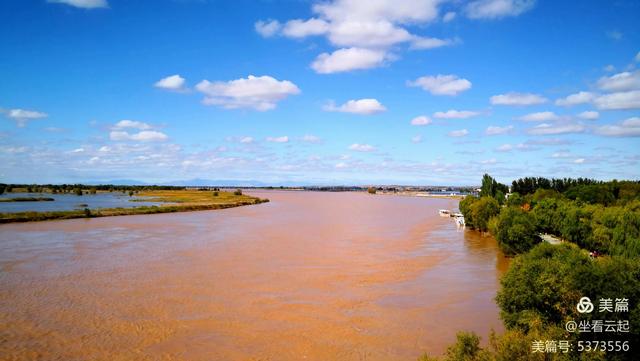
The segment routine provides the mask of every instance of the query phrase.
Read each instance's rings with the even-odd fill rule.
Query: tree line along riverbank
[[[568,179],[523,178],[513,182],[510,188],[485,174],[479,197],[470,196],[461,201],[459,207],[472,231],[485,232],[495,237],[504,253],[514,258],[502,279],[496,299],[505,328],[504,335],[490,334],[487,347],[480,347],[480,338],[472,332],[461,331],[442,357],[424,354],[419,361],[447,360],[634,360],[640,346],[640,181],[613,181],[605,182],[587,179]],[[589,297],[595,304],[599,300],[612,300],[628,303],[628,311],[608,313],[578,313],[576,306],[582,297]],[[587,325],[597,325],[602,322],[626,325],[614,332],[568,332],[565,324],[571,321]],[[626,345],[626,351],[578,350],[577,344],[587,341],[619,342]],[[571,345],[569,352],[555,351],[534,352],[533,345],[537,342]],[[558,246],[540,240],[540,233],[552,234],[564,241]]]

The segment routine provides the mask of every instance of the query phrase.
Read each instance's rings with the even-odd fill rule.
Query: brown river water
[[[507,263],[492,238],[457,229],[452,219],[438,217],[438,208],[456,209],[458,200],[344,193],[265,191],[250,193],[271,199],[270,203],[224,210],[1,225],[0,230],[0,360],[415,360],[421,353],[442,354],[458,330],[474,330],[486,341],[490,330],[503,331],[494,298]]]

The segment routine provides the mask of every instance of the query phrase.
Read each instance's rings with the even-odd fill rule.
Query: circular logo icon
[[[593,311],[594,307],[594,306],[589,297],[582,297],[579,301],[577,305],[577,311],[581,313],[589,313]]]

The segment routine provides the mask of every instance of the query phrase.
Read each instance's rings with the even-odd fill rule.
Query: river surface
[[[163,202],[156,202],[144,201],[145,197],[131,197],[126,194],[115,192],[103,192],[95,194],[87,194],[80,196],[72,194],[32,193],[3,193],[0,198],[38,197],[53,198],[55,201],[0,202],[0,213],[10,213],[30,211],[44,212],[45,211],[63,211],[88,208],[92,209],[107,208],[130,208],[144,206],[160,206]],[[138,200],[133,202],[130,200]]]
[[[490,330],[503,331],[494,297],[507,263],[492,238],[457,229],[452,219],[439,217],[438,208],[456,209],[458,200],[354,193],[263,191],[250,194],[271,199],[270,203],[223,210],[0,225],[0,359],[9,360],[408,360],[413,361],[425,351],[440,355],[459,330],[476,330],[485,343]]]

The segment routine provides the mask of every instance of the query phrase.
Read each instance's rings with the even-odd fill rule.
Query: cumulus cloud
[[[7,117],[15,121],[18,127],[25,127],[29,121],[44,118],[48,116],[46,113],[38,111],[21,109],[17,108],[18,109],[12,109],[4,110],[0,109],[0,111],[4,112]]]
[[[239,142],[243,144],[250,144],[254,142],[254,138],[249,136],[245,136],[240,139]]]
[[[91,9],[98,8],[108,8],[108,2],[105,0],[46,0],[50,3],[57,3],[64,4],[79,8]]]
[[[424,90],[429,92],[434,95],[445,95],[454,96],[471,88],[472,84],[468,79],[460,78],[456,75],[439,75],[433,76],[424,76],[412,81],[408,82],[408,86],[420,87]]]
[[[445,23],[449,22],[455,19],[456,15],[456,13],[450,11],[445,14],[442,19]]]
[[[126,131],[116,130],[110,131],[110,139],[116,141],[140,141],[144,142],[159,141],[163,141],[168,139],[167,135],[161,132],[152,130],[145,130],[135,133],[130,133]]]
[[[615,110],[636,109],[640,109],[640,90],[633,90],[635,91],[619,92],[613,93],[599,96],[595,98],[593,102],[595,106],[599,109],[604,110]]]
[[[469,133],[467,129],[462,129],[460,130],[455,130],[448,133],[449,136],[452,137],[463,137],[469,134]]]
[[[481,114],[482,113],[475,111],[461,110],[449,110],[445,112],[435,112],[433,115],[434,118],[443,119],[463,119],[477,116]]]
[[[379,113],[386,111],[386,109],[378,100],[371,98],[364,98],[366,99],[350,100],[340,106],[336,106],[333,102],[330,102],[323,107],[324,111],[340,112],[351,113],[355,114],[368,115]]]
[[[558,115],[557,115],[553,112],[549,111],[545,111],[543,112],[539,112],[527,114],[523,116],[516,118],[517,119],[523,121],[531,122],[548,121],[556,121],[561,119],[563,118]]]
[[[640,117],[633,117],[625,120],[617,124],[600,126],[595,129],[595,133],[599,135],[614,137],[640,137]]]
[[[492,96],[490,99],[491,104],[496,105],[512,105],[523,106],[540,104],[544,103],[549,100],[537,94],[527,93],[510,92],[510,93],[503,94]]]
[[[266,38],[279,34],[291,38],[302,38],[321,35],[326,37],[330,44],[340,49],[330,53],[321,53],[310,66],[319,73],[330,73],[383,66],[385,60],[392,60],[396,58],[389,53],[390,49],[402,43],[410,43],[413,49],[429,49],[453,44],[455,41],[415,35],[409,32],[405,25],[425,24],[437,19],[440,0],[419,0],[398,2],[390,0],[377,0],[373,2],[366,2],[351,0],[333,0],[335,1],[318,2],[312,6],[313,17],[306,19],[295,19],[287,21],[284,25],[276,21],[260,21],[255,24],[256,31]],[[348,49],[362,49],[359,51],[345,51]]]
[[[216,105],[228,109],[236,109],[245,108],[254,109],[260,111],[267,111],[275,108],[277,103],[291,95],[295,95],[300,93],[300,89],[293,83],[287,80],[280,81],[270,76],[257,76],[249,75],[248,78],[244,78],[233,80],[226,82],[221,81],[211,82],[207,80],[202,81],[196,85],[196,89],[206,95],[202,102],[207,105]]]
[[[517,16],[533,8],[536,2],[535,0],[477,0],[471,2],[466,6],[465,11],[466,16],[472,19],[495,19],[512,16]]]
[[[254,26],[256,31],[262,36],[266,38],[274,36],[279,32],[282,26],[278,21],[274,20],[269,20],[267,21],[257,21]]]
[[[305,21],[299,19],[291,20],[287,22],[282,30],[283,35],[288,37],[295,38],[303,38],[308,36],[319,35],[325,34],[329,29],[329,24],[325,20],[314,18],[312,18]]]
[[[490,126],[485,130],[485,134],[490,136],[493,135],[499,135],[506,134],[512,131],[514,127],[510,125],[508,126],[503,127],[495,126]]]
[[[321,74],[325,74],[372,68],[377,67],[383,64],[387,56],[385,51],[351,47],[353,48],[347,48],[339,49],[330,54],[328,53],[323,53],[318,56],[311,65],[312,69]]]
[[[280,136],[278,137],[268,137],[265,139],[269,142],[280,143],[285,143],[289,142],[289,137],[287,136]]]
[[[585,111],[580,113],[576,116],[579,118],[587,120],[595,120],[599,118],[599,113],[596,111]]]
[[[154,84],[155,87],[166,90],[177,91],[181,91],[185,90],[184,87],[185,83],[185,79],[178,74],[176,74],[161,79]]]
[[[118,122],[113,126],[113,130],[118,130],[128,128],[132,128],[142,130],[148,130],[152,128],[149,124],[143,122],[130,120],[122,120]]]
[[[432,123],[432,121],[429,117],[422,115],[416,117],[411,120],[410,124],[416,126],[421,126],[428,125]]]
[[[361,152],[370,152],[375,150],[375,147],[371,146],[373,145],[365,144],[361,144],[355,143],[349,146],[350,151],[351,150]]]
[[[555,104],[559,106],[570,106],[587,103],[591,102],[595,97],[596,95],[590,92],[582,91],[570,95],[564,98],[558,99],[556,100]]]
[[[546,123],[544,123],[530,129],[526,132],[531,135],[553,135],[573,133],[581,133],[585,131],[585,126],[578,124],[558,124],[554,125]]]
[[[454,45],[460,41],[456,39],[444,39],[429,37],[414,37],[411,43],[410,48],[415,50],[419,50],[432,49],[447,46]]]
[[[640,71],[636,71],[632,72],[626,72],[618,73],[608,77],[603,77],[599,79],[597,84],[599,88],[606,91],[615,92],[626,91],[636,89],[640,89]]]

